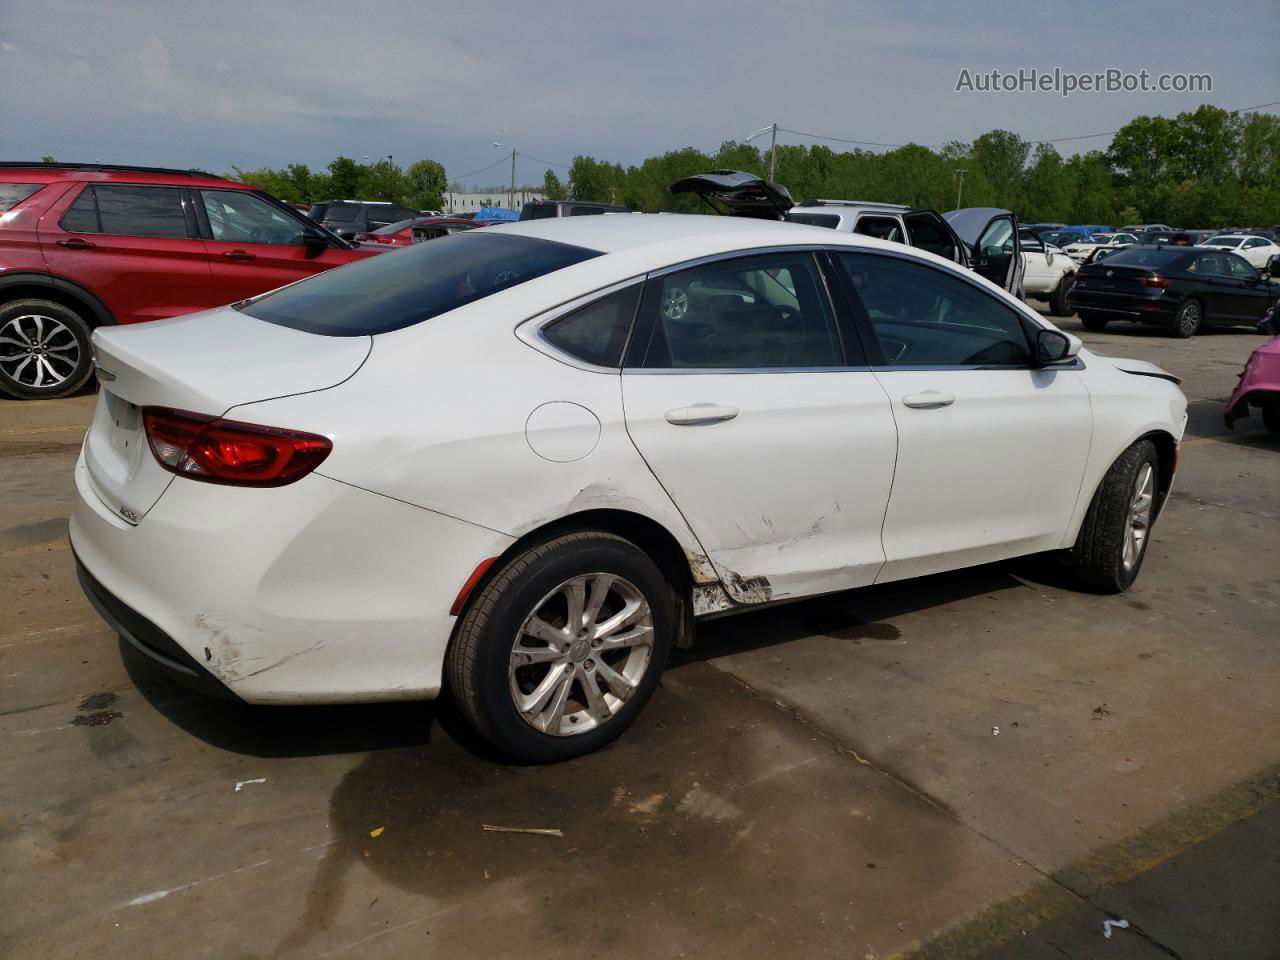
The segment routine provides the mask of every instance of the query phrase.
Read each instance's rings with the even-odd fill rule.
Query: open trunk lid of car
[[[93,337],[100,393],[95,415],[84,445],[89,483],[98,497],[116,515],[137,524],[153,506],[173,478],[154,458],[145,433],[142,410],[152,405],[217,416],[235,405],[325,389],[345,381],[359,369],[371,350],[372,337],[329,337],[316,335],[261,321],[235,309],[225,309],[125,327],[98,328]]]
[[[672,194],[694,193],[700,196],[719,213],[759,219],[782,220],[795,203],[785,187],[744,172],[721,170],[682,178],[672,183],[669,188]]]

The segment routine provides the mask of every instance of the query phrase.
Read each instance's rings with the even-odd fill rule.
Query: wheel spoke
[[[618,633],[601,640],[598,649],[601,653],[633,647],[651,645],[652,641],[653,627],[646,625],[639,625],[623,633]]]
[[[584,614],[586,598],[586,584],[581,578],[576,578],[565,585],[564,591],[567,607],[566,631],[571,636],[576,636],[584,625]]]
[[[596,625],[592,633],[592,639],[604,639],[622,628],[631,624],[643,614],[648,613],[648,607],[640,598],[627,599],[622,609],[606,620]]]
[[[523,634],[543,641],[550,645],[558,646],[566,643],[569,638],[568,632],[552,626],[540,617],[535,614],[524,624]]]
[[[552,662],[563,659],[565,655],[563,651],[555,646],[550,644],[540,647],[531,647],[518,640],[512,654],[511,665],[512,671],[519,667]]]
[[[37,346],[43,344],[45,336],[44,329],[43,317],[39,316],[33,316],[35,330],[35,334],[32,343]]]
[[[583,627],[590,635],[593,631],[602,606],[616,578],[608,574],[599,574],[591,582],[590,597],[585,609]]]
[[[623,674],[616,671],[602,660],[597,659],[595,669],[599,676],[607,685],[610,691],[620,699],[626,701],[638,684],[631,680]]]
[[[522,699],[518,706],[521,713],[532,716],[540,713],[548,701],[556,691],[557,685],[569,679],[568,664],[561,667],[554,667],[549,670],[532,692]]]
[[[573,680],[573,675],[566,672],[557,687],[545,712],[540,715],[538,724],[544,732],[557,732],[565,710]]]
[[[599,681],[598,673],[595,669],[585,670],[580,679],[580,684],[586,697],[588,714],[599,723],[604,723],[612,714],[598,685]]]

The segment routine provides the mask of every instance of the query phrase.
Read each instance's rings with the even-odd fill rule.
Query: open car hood
[[[721,170],[682,178],[672,183],[669,188],[672,194],[695,193],[701,197],[720,214],[781,221],[794,202],[786,188],[745,172]]]

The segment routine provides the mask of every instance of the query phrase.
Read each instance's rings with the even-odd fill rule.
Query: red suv
[[[91,334],[93,327],[165,318],[230,303],[391,248],[350,244],[279,201],[244,184],[190,171],[96,165],[0,163],[0,391],[25,399],[64,397],[84,384],[92,372]]]

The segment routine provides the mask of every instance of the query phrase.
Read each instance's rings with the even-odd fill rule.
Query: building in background
[[[519,210],[525,202],[545,199],[541,192],[518,188],[515,195],[515,205],[511,206],[511,195],[509,189],[472,193],[462,193],[448,192],[444,195],[447,211],[452,214],[474,213],[485,207],[499,207]]]

